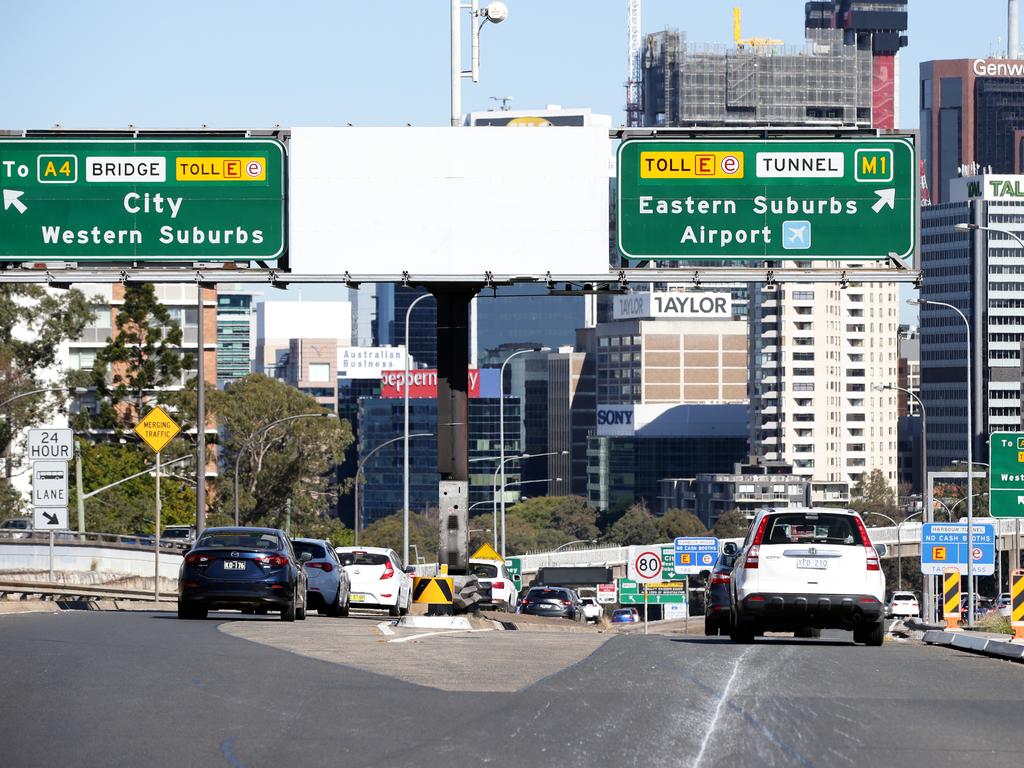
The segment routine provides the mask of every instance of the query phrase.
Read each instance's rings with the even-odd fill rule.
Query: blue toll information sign
[[[971,542],[968,542],[967,523],[927,523],[922,526],[921,553],[921,572],[926,575],[942,575],[948,568],[956,568],[965,576],[968,571],[968,556],[973,560],[973,574],[980,576],[994,575],[995,557],[995,527],[993,523],[976,521],[973,526]]]
[[[685,575],[694,575],[713,569],[717,562],[719,553],[719,543],[716,537],[679,537],[674,540],[674,561],[676,574]]]

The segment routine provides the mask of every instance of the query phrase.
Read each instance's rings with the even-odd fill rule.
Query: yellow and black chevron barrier
[[[414,577],[413,594],[413,602],[432,605],[450,605],[453,601],[453,578],[445,576],[435,577]]]
[[[946,569],[943,578],[943,614],[948,629],[959,629],[961,616],[961,575],[958,569]]]
[[[1024,569],[1017,569],[1012,572],[1010,578],[1011,612],[1011,626],[1013,627],[1014,639],[1020,640],[1024,640]]]

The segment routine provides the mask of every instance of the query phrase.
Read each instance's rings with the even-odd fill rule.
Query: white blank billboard
[[[609,141],[606,127],[563,127],[543,129],[487,128],[344,128],[293,128],[289,149],[290,265],[292,272],[330,274],[420,276],[479,279],[488,271],[500,276],[607,273],[609,260]]]

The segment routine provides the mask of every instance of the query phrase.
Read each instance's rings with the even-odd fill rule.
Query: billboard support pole
[[[437,399],[438,469],[443,493],[447,483],[457,482],[465,485],[467,496],[469,477],[468,454],[469,325],[470,305],[480,286],[451,283],[438,283],[425,286],[436,297],[437,309],[436,333],[437,341]],[[445,537],[445,532],[468,531],[468,503],[458,505],[457,519],[444,521],[438,562],[448,566],[448,573],[465,573],[468,566],[468,541],[462,543],[461,536]]]
[[[205,407],[205,371],[204,308],[203,283],[197,283],[197,302],[198,310],[197,333],[197,345],[198,349],[197,362],[197,417],[196,422],[197,434],[196,447],[196,535],[201,534],[206,526],[206,481],[205,428],[206,424]]]

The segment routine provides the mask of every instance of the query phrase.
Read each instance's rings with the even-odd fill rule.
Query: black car
[[[731,597],[730,583],[735,557],[735,545],[730,542],[725,545],[731,552],[721,554],[715,567],[712,571],[708,579],[705,595],[706,600],[705,611],[705,635],[710,636],[727,635],[730,627]]]
[[[575,621],[585,621],[583,607],[576,592],[569,588],[550,586],[539,586],[531,588],[522,600],[520,606],[520,613],[530,615],[563,618]]]
[[[179,574],[178,617],[184,619],[203,619],[210,610],[235,609],[251,612],[280,611],[283,621],[305,620],[307,577],[302,565],[308,554],[298,557],[285,533],[281,530],[268,528],[223,527],[206,529],[185,556]]]

